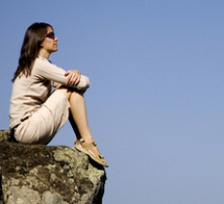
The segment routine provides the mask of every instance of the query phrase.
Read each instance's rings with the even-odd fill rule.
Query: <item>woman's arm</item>
[[[66,72],[66,71],[61,68],[57,67],[56,65],[52,64],[47,60],[45,60],[41,58],[37,58],[35,61],[33,68],[33,74],[41,78],[44,78],[52,81],[63,85],[77,90],[80,91],[85,91],[90,85],[90,83],[89,78],[83,75],[77,70],[70,70]]]

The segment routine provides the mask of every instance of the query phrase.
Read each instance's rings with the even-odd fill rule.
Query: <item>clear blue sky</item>
[[[59,51],[51,55],[51,61],[66,70],[73,69],[78,69],[91,79],[91,87],[85,94],[90,127],[101,151],[105,156],[110,166],[106,171],[108,179],[105,187],[104,204],[224,204],[224,196],[224,79],[224,0],[125,0],[102,1],[88,0],[61,1],[57,0],[37,1],[0,0],[0,58],[1,66],[0,85],[1,89],[0,124],[0,129],[9,129],[8,112],[12,85],[10,81],[16,68],[20,50],[25,31],[30,24],[43,21],[52,24],[59,41]],[[74,135],[68,122],[54,138],[50,145],[62,145],[73,146]]]

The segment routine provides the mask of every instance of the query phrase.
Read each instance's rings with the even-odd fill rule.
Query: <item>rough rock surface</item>
[[[98,204],[102,203],[102,199],[104,192],[104,188],[106,177],[104,168],[94,163],[84,154],[79,152],[73,148],[62,146],[29,145],[14,143],[10,136],[10,131],[0,131],[0,204],[83,204]]]

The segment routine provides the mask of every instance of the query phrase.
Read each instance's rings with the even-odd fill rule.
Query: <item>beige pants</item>
[[[52,94],[42,106],[42,107],[33,113],[28,119],[23,122],[16,128],[15,133],[15,139],[19,142],[29,144],[45,144],[49,143],[59,129],[67,122],[69,115],[69,111],[70,105],[67,99],[63,93],[59,90],[55,90]]]

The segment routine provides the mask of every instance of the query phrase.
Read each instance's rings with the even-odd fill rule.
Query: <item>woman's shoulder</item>
[[[43,64],[51,64],[49,60],[43,57],[39,56],[35,59],[34,63]]]
[[[33,66],[32,70],[33,68],[33,72],[34,70],[39,71],[37,70],[43,71],[44,68],[44,71],[47,67],[51,66],[51,63],[45,58],[38,56],[35,60]]]

